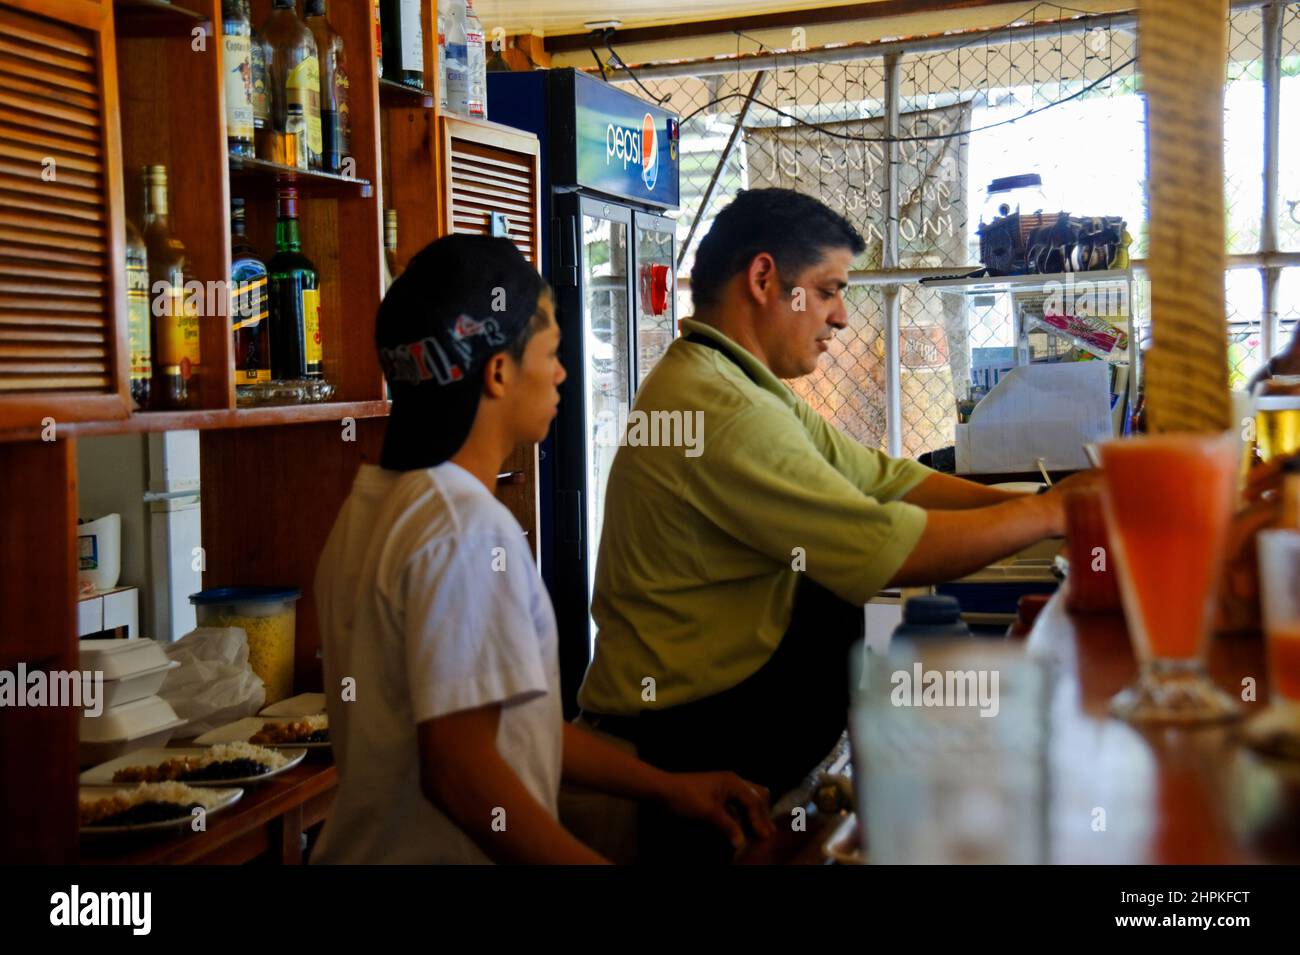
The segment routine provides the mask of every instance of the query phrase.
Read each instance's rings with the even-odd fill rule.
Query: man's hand
[[[681,816],[710,822],[725,833],[733,846],[738,850],[744,845],[745,834],[738,819],[747,821],[749,829],[760,839],[770,838],[776,830],[768,815],[769,793],[764,787],[747,782],[732,772],[709,772],[705,773],[672,773],[664,787],[663,802],[669,810]]]
[[[1103,485],[1103,472],[1099,467],[1074,473],[1052,485],[1048,493],[1057,493],[1062,494],[1072,491],[1101,489]]]

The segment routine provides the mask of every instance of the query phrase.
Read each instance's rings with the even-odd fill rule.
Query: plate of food
[[[193,786],[220,786],[253,784],[268,780],[300,763],[307,753],[305,749],[272,749],[245,742],[233,742],[198,748],[153,748],[138,750],[97,766],[81,774],[80,781],[83,786],[103,786],[163,782],[181,782]]]
[[[79,810],[80,830],[82,834],[105,834],[179,829],[189,825],[195,817],[194,810],[200,808],[209,814],[226,809],[242,798],[243,790],[239,788],[199,788],[176,782],[161,782],[119,787],[82,787],[79,791]]]
[[[328,717],[322,714],[302,717],[248,717],[207,732],[194,740],[195,744],[202,746],[211,746],[225,743],[244,742],[275,749],[295,748],[312,749],[324,749],[330,747]]]
[[[300,694],[280,701],[265,707],[257,715],[265,717],[290,717],[297,718],[326,713],[326,698],[324,693],[313,693]]]

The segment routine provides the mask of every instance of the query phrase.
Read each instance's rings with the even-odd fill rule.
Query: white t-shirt
[[[427,799],[421,789],[416,725],[428,719],[494,703],[502,704],[496,748],[533,796],[555,815],[561,768],[562,722],[554,612],[519,525],[478,479],[449,461],[434,468],[400,473],[363,464],[333,527],[316,571],[315,588],[323,646],[324,676],[331,737],[341,780],[334,807],[312,859],[324,863],[486,863],[490,860],[466,834]],[[355,680],[355,702],[342,701],[344,679]]]

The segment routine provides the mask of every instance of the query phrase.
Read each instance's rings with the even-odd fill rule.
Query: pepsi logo
[[[643,118],[641,140],[641,155],[642,179],[647,189],[653,191],[657,180],[658,170],[658,146],[653,117],[647,112]]]
[[[641,130],[608,124],[606,131],[606,157],[607,165],[614,161],[621,161],[624,171],[631,165],[639,165],[641,169],[641,178],[647,189],[652,191],[657,181],[659,160],[657,135],[653,117],[647,112],[642,119]]]

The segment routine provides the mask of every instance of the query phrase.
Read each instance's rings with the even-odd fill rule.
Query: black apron
[[[864,611],[804,575],[797,587],[790,623],[773,655],[759,670],[738,685],[701,700],[668,708],[643,711],[629,727],[641,759],[664,770],[678,772],[728,770],[767,787],[774,800],[800,783],[834,747],[848,721],[850,648],[864,636]],[[638,854],[642,862],[728,862],[732,856],[731,846],[712,824],[684,820],[653,804],[643,803],[639,811]],[[734,361],[714,340],[694,333],[685,340],[712,348]]]

